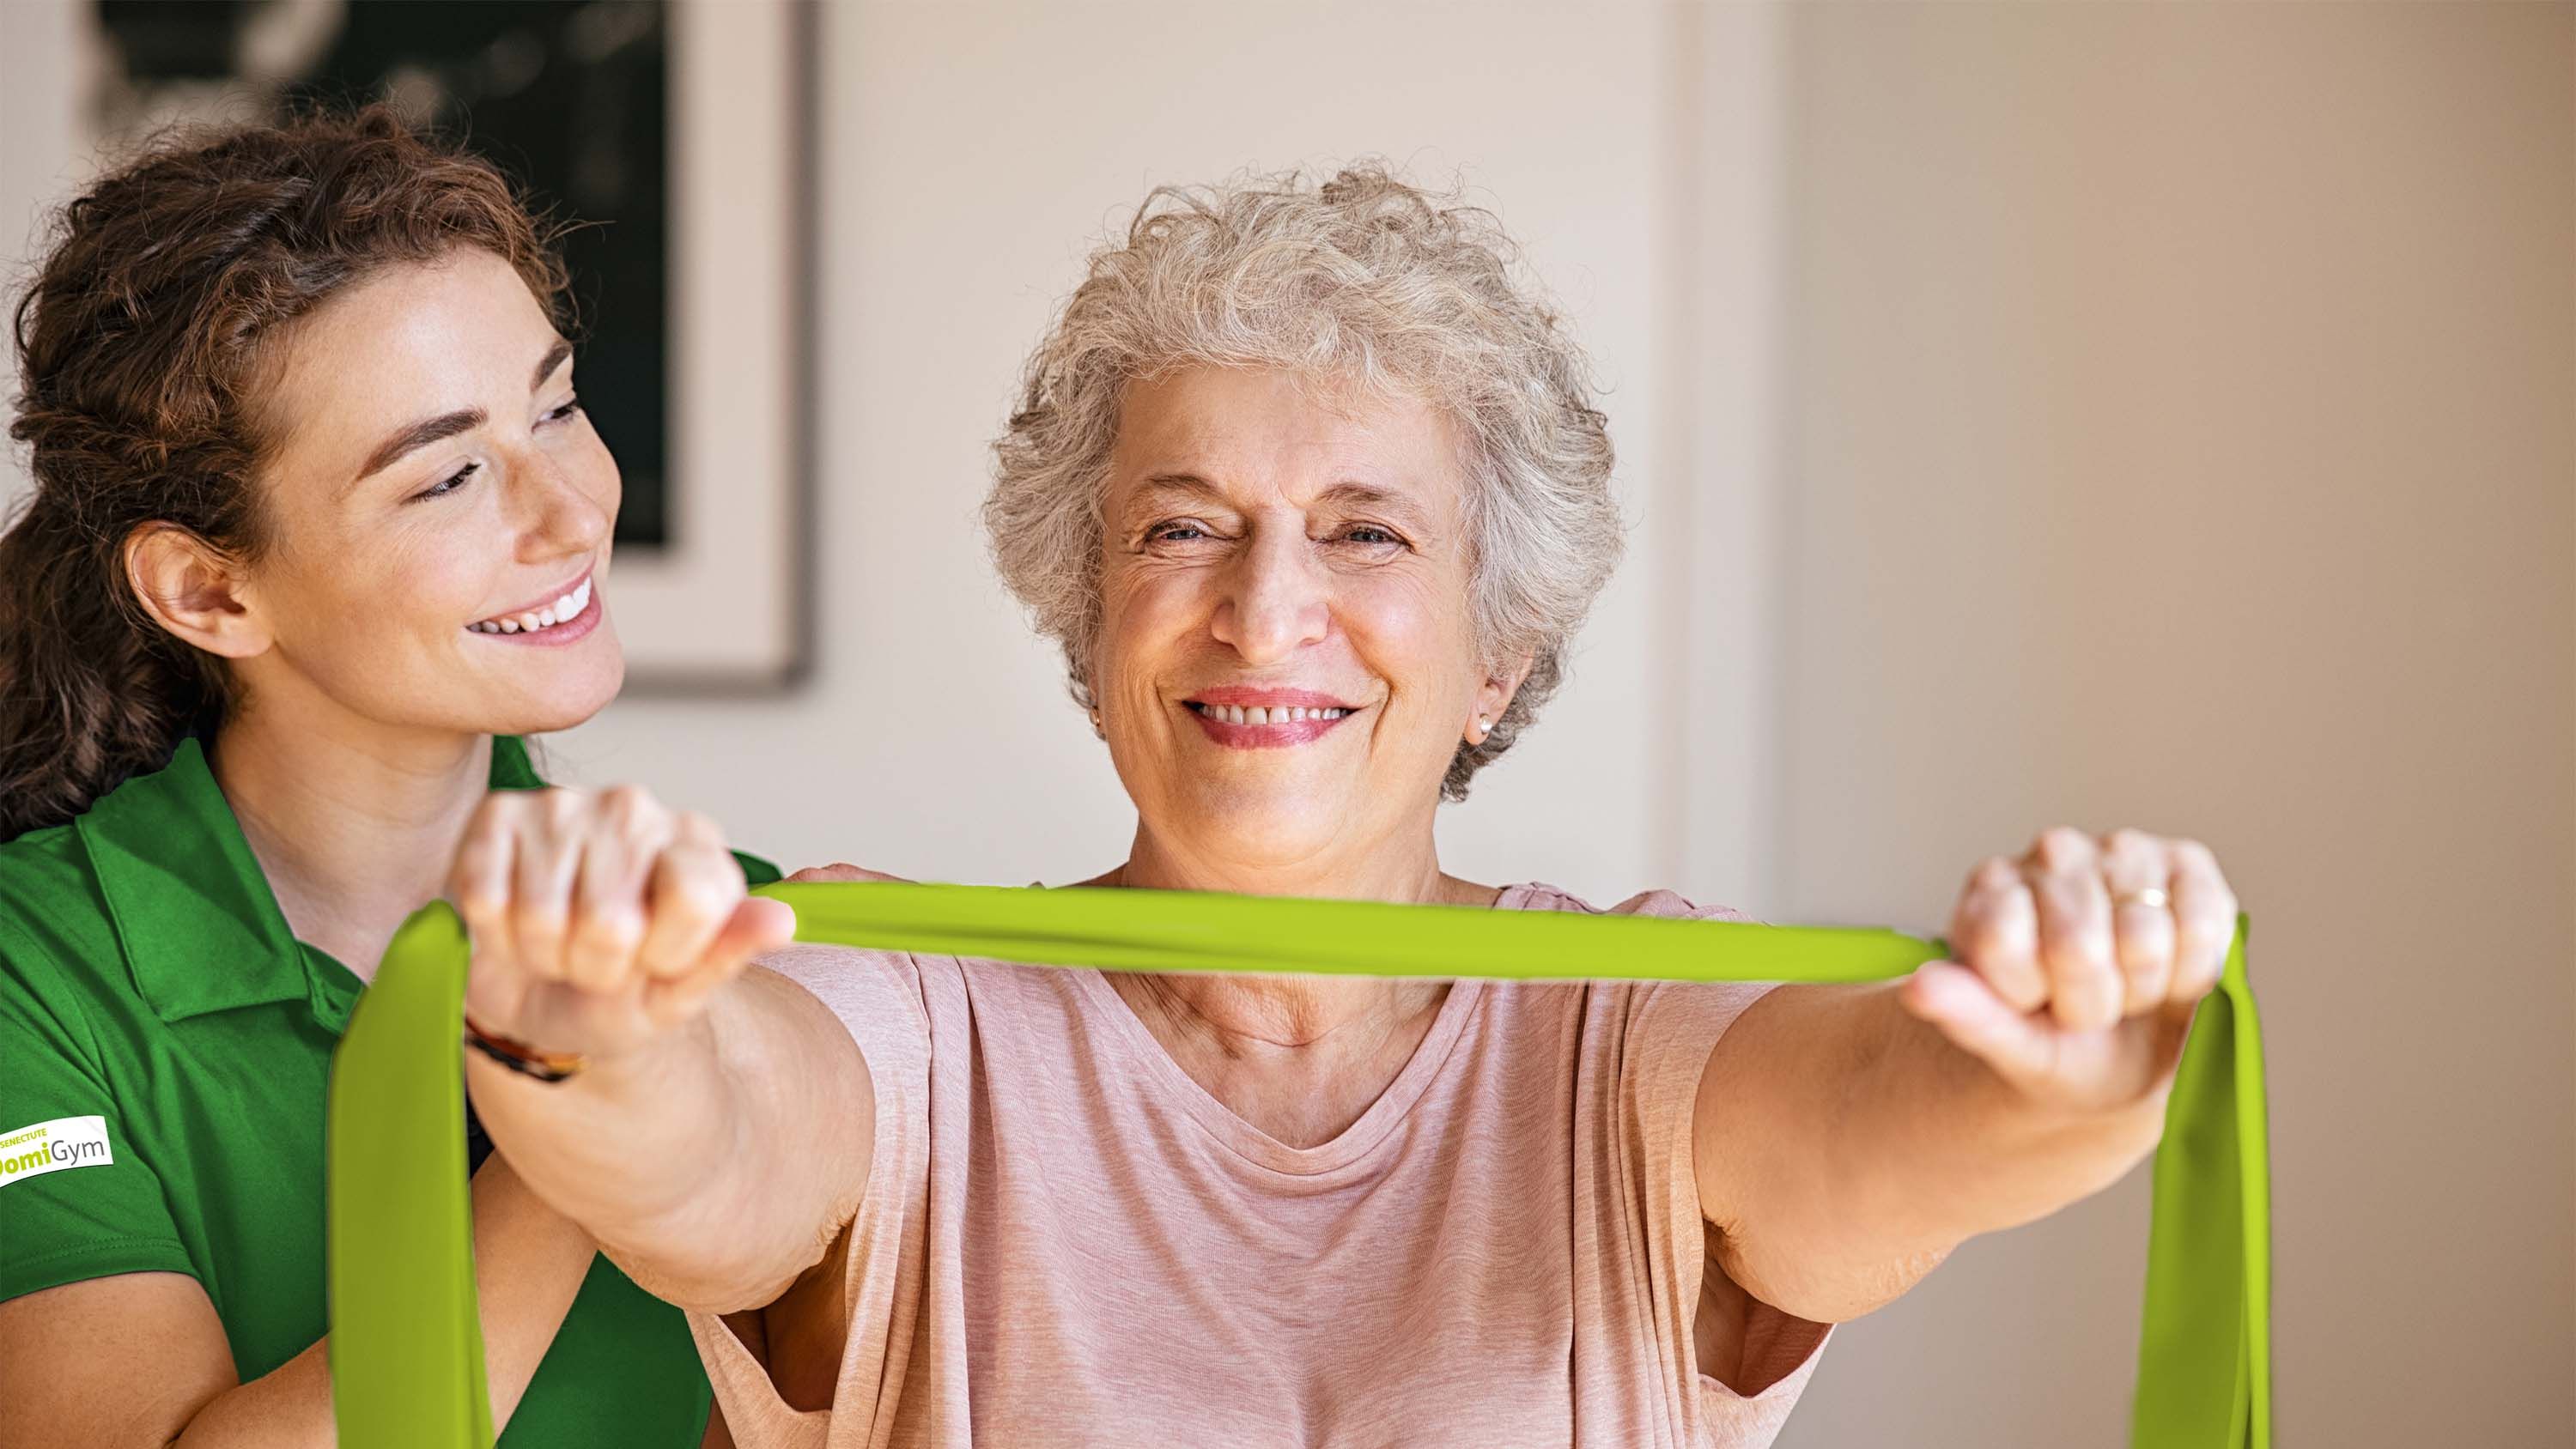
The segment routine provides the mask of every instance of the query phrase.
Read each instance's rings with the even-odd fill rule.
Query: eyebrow
[[[419,421],[391,436],[376,448],[351,481],[351,486],[377,474],[413,451],[479,427],[489,419],[486,413],[478,408],[458,410]],[[534,370],[529,391],[536,392],[573,353],[570,342],[558,337]]]

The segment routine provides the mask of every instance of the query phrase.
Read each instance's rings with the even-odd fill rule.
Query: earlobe
[[[1510,661],[1507,672],[1489,675],[1479,696],[1477,714],[1468,736],[1469,743],[1481,743],[1493,728],[1493,723],[1505,714],[1534,663],[1534,657],[1526,654]]]
[[[189,531],[170,523],[147,523],[128,536],[124,551],[127,580],[143,610],[159,627],[194,647],[224,658],[247,658],[264,652],[272,642],[268,629],[247,597],[246,583],[234,561]]]

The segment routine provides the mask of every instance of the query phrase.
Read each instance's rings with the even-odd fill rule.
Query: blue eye
[[[1185,536],[1195,537],[1203,535],[1198,526],[1191,523],[1171,523],[1157,526],[1147,534],[1151,541],[1186,541]]]
[[[1388,530],[1372,525],[1361,525],[1348,530],[1344,536],[1349,541],[1367,544],[1397,544],[1402,541]]]
[[[444,496],[458,489],[473,475],[481,469],[478,462],[469,462],[439,483],[413,496],[413,501]]]

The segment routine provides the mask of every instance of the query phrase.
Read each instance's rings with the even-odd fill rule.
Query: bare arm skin
[[[152,1272],[115,1275],[44,1289],[0,1305],[0,1449],[230,1449],[327,1449],[336,1443],[325,1338],[261,1378],[240,1384],[221,1322],[200,1284],[181,1273]],[[551,1210],[496,1155],[473,1179],[475,1261],[490,1396],[497,1430],[513,1414],[580,1288],[596,1250],[590,1236]]]
[[[646,1290],[684,1308],[727,1314],[769,1304],[818,1261],[854,1214],[868,1178],[875,1102],[865,1064],[847,1031],[814,996],[776,974],[754,968],[712,993],[700,1017],[623,1054],[599,1059],[566,1083],[541,1083],[469,1053],[468,1083],[487,1133],[519,1162],[539,1196],[596,1237],[610,1257]]]
[[[2206,848],[2125,830],[2097,842],[2071,830],[2051,830],[2019,861],[1991,858],[1969,880],[1949,938],[1960,960],[1929,964],[1896,986],[1778,988],[1745,1012],[1710,1056],[1694,1112],[1695,1171],[1719,1266],[1757,1299],[1805,1319],[1844,1322],[1898,1297],[1968,1237],[2039,1218],[2114,1182],[2153,1149],[2193,1010],[2216,982],[2235,926],[2236,901]],[[2169,906],[2137,893],[2166,890]]]
[[[825,1325],[815,1297],[838,1303],[838,1279],[817,1271],[854,1216],[870,1174],[875,1103],[867,1068],[847,1029],[802,987],[747,962],[791,938],[793,913],[776,901],[751,899],[712,822],[663,810],[639,792],[618,789],[595,797],[568,791],[492,795],[467,829],[449,886],[474,942],[467,1010],[481,1027],[549,1051],[581,1053],[589,1065],[566,1082],[541,1083],[468,1052],[466,1077],[485,1128],[545,1201],[589,1231],[640,1286],[681,1307],[728,1315],[745,1341],[774,1362],[805,1363],[828,1348],[836,1365],[846,1314]],[[784,1299],[807,1310],[775,1325],[741,1316]],[[838,866],[796,880],[885,878]]]

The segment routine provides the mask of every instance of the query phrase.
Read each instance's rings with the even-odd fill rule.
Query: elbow
[[[645,1291],[686,1311],[722,1315],[768,1307],[806,1278],[844,1269],[857,1205],[854,1200],[845,1208],[819,1215],[812,1230],[780,1234],[765,1241],[741,1232],[695,1230],[661,1237],[659,1247],[602,1243],[602,1250]]]

